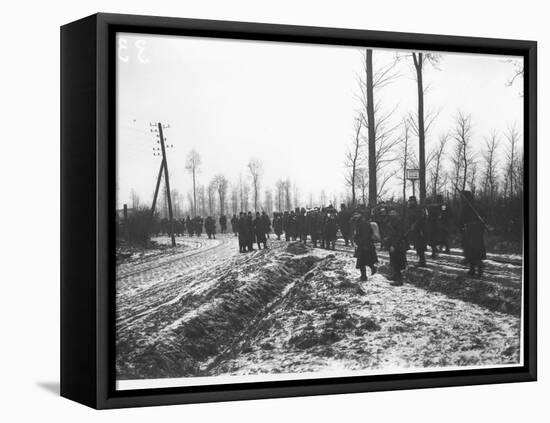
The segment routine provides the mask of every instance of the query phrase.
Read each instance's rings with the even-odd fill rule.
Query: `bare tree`
[[[252,158],[248,164],[248,168],[251,177],[253,190],[254,200],[254,211],[257,212],[258,210],[259,193],[260,187],[260,180],[262,173],[262,166],[261,162],[257,159]]]
[[[368,162],[369,205],[374,206],[385,190],[386,183],[396,173],[384,168],[392,162],[394,158],[390,156],[399,140],[394,136],[394,132],[398,125],[391,125],[391,119],[396,109],[385,112],[382,109],[380,101],[376,101],[375,97],[378,90],[392,83],[399,75],[396,67],[399,60],[397,55],[393,61],[375,69],[373,62],[373,53],[372,49],[367,49],[364,55],[364,79],[360,77],[359,84],[361,93],[360,98],[364,112],[362,114],[363,126],[367,131],[366,141],[368,148],[367,158]]]
[[[245,182],[244,184],[243,182],[242,197],[242,210],[244,211],[248,211],[249,205],[250,190],[250,186]]]
[[[520,136],[515,126],[509,127],[504,135],[507,143],[507,147],[505,155],[506,159],[504,172],[505,178],[505,197],[511,198],[519,192],[520,187],[518,173],[522,176],[523,171],[519,172],[517,171],[523,166],[518,165],[519,159],[518,147],[519,147]]]
[[[214,179],[209,183],[207,189],[208,211],[209,216],[210,215],[214,215],[215,213],[215,205],[216,199],[217,185]]]
[[[289,179],[287,178],[284,183],[285,204],[285,210],[289,210],[292,208],[291,197],[291,183]]]
[[[197,201],[196,180],[196,174],[200,171],[200,167],[202,162],[199,153],[194,149],[190,151],[187,157],[186,166],[185,165],[186,170],[192,174],[193,182],[193,216],[195,216],[197,209],[196,205]]]
[[[296,182],[295,181],[292,185],[293,200],[294,206],[294,207],[298,207],[300,206],[299,201],[299,190],[298,186]]]
[[[139,208],[140,204],[140,198],[136,191],[133,188],[131,191],[131,198],[132,208],[136,210]]]
[[[218,195],[219,203],[220,215],[224,215],[225,213],[226,195],[227,197],[228,182],[226,178],[221,174],[217,174],[213,179],[212,183],[213,183]]]
[[[346,184],[351,187],[352,198],[351,199],[351,205],[355,207],[356,201],[356,188],[357,170],[358,166],[362,160],[362,148],[361,138],[362,120],[363,120],[362,116],[358,116],[355,120],[354,127],[354,136],[352,146],[346,155],[345,166],[349,169],[347,175],[345,176]]]
[[[233,214],[235,215],[238,213],[239,209],[239,190],[237,185],[236,184],[232,184],[231,191],[231,205]]]
[[[285,182],[282,179],[278,179],[275,185],[277,206],[278,211],[283,211],[284,207]]]
[[[455,195],[457,195],[456,189],[465,190],[468,182],[469,171],[471,171],[470,166],[474,161],[471,149],[472,125],[470,115],[466,115],[461,112],[459,112],[456,118],[454,131],[452,135],[453,138],[456,142],[455,147],[455,151],[451,160],[453,164],[453,172]]]
[[[432,197],[434,197],[441,192],[442,186],[442,181],[444,178],[443,161],[444,163],[446,145],[449,139],[449,134],[444,134],[439,137],[439,143],[434,147],[433,151],[429,154],[431,167],[429,164],[430,183],[429,186],[431,189],[431,193]]]
[[[200,213],[200,215],[205,216],[207,213],[207,206],[206,191],[205,186],[201,185],[197,187],[198,207],[198,209]]]
[[[411,147],[411,124],[410,119],[403,119],[402,126],[402,133],[400,138],[401,142],[401,146],[400,159],[399,158],[400,165],[402,184],[402,195],[403,201],[406,201],[407,173],[407,169],[414,167],[413,162],[414,154]]]
[[[273,194],[271,189],[267,188],[265,191],[264,196],[264,208],[267,214],[271,215],[273,211]]]
[[[364,167],[358,167],[356,176],[357,180],[357,186],[360,196],[362,204],[366,204],[367,200],[367,193],[369,185],[368,178],[368,170]]]
[[[493,131],[491,135],[487,138],[485,138],[485,148],[482,155],[484,161],[483,180],[483,193],[492,201],[494,200],[498,189],[497,172],[498,163],[497,152],[499,141],[496,131]]]
[[[420,202],[424,202],[426,198],[426,155],[425,150],[426,128],[425,122],[424,99],[425,94],[424,83],[424,77],[423,73],[425,64],[430,63],[436,67],[442,55],[430,53],[414,52],[411,54],[412,58],[417,82],[417,90],[418,104],[417,119],[418,123],[417,125],[419,144],[419,196]]]

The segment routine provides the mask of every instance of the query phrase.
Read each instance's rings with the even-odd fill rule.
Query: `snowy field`
[[[180,237],[176,249],[165,248],[168,238],[157,238],[158,248],[144,252],[119,250],[117,265],[117,380],[122,382],[140,379],[197,378],[204,380],[214,376],[243,376],[365,371],[382,372],[481,366],[515,365],[520,363],[522,276],[521,258],[490,255],[483,279],[467,277],[456,250],[435,260],[428,259],[428,269],[414,268],[414,254],[409,254],[404,286],[392,287],[387,279],[387,252],[379,251],[380,271],[366,282],[359,282],[351,249],[339,244],[334,252],[282,241],[270,241],[271,249],[239,254],[236,237],[220,234],[216,240]]]

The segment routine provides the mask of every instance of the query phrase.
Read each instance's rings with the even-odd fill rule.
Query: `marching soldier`
[[[475,207],[473,194],[469,191],[461,191],[461,197],[462,201],[459,219],[459,223],[462,233],[462,242],[464,253],[465,262],[469,265],[468,275],[474,275],[477,269],[478,276],[482,276],[483,259],[486,259],[486,253],[484,239],[484,231],[485,227],[483,219],[478,212]]]
[[[238,224],[239,218],[234,214],[230,221],[232,228],[232,230],[235,236],[238,236]]]
[[[346,246],[348,246],[350,238],[350,219],[351,217],[349,212],[344,203],[340,204],[340,210],[337,217],[338,225]]]
[[[405,269],[407,264],[406,253],[408,246],[408,242],[405,235],[404,225],[397,212],[393,209],[389,211],[386,230],[385,244],[389,251],[391,275],[387,278],[393,281],[391,285],[398,286],[403,285],[401,271]]]
[[[261,216],[259,212],[257,212],[253,224],[254,233],[257,245],[259,250],[261,250],[261,244],[263,244],[265,249],[267,249],[267,243],[266,234],[268,230],[265,219]]]
[[[215,240],[215,231],[216,227],[214,218],[210,216],[208,216],[205,220],[205,230],[209,240],[210,239],[214,238]]]
[[[277,237],[277,240],[280,240],[281,235],[283,232],[283,221],[282,217],[280,213],[276,212],[273,217],[273,226],[274,232]]]
[[[426,267],[425,253],[426,249],[426,221],[425,210],[421,207],[418,204],[415,196],[410,196],[408,201],[407,218],[408,235],[413,244],[415,250],[418,256],[419,260],[417,264],[418,267]]]
[[[285,234],[285,239],[286,241],[290,241],[290,215],[288,211],[285,211],[282,218],[283,230]]]
[[[365,282],[367,279],[366,267],[369,267],[373,276],[376,273],[377,269],[375,265],[378,261],[376,251],[373,240],[373,232],[371,224],[368,219],[367,214],[365,209],[358,223],[354,239],[356,245],[355,256],[357,259],[356,264],[356,268],[360,270],[361,275],[360,280]]]
[[[252,216],[252,212],[249,211],[246,217],[247,247],[248,251],[252,251],[254,250],[253,245],[256,240],[255,232],[254,227],[254,220]]]
[[[291,239],[294,241],[297,239],[296,232],[296,216],[294,210],[291,210],[289,215],[288,224],[288,231]]]
[[[221,215],[219,219],[220,229],[221,233],[224,234],[226,233],[227,229],[227,218],[225,215]]]
[[[262,211],[261,218],[263,222],[265,231],[266,237],[269,238],[269,234],[271,230],[271,221],[265,211]]]
[[[324,248],[329,249],[335,250],[335,245],[337,233],[336,213],[334,213],[334,209],[331,205],[327,211],[326,216],[324,223]]]
[[[191,220],[189,214],[186,218],[186,227],[189,235],[191,238],[194,234],[194,226],[192,221]]]
[[[306,210],[303,208],[299,210],[297,208],[296,225],[296,234],[300,241],[306,244],[308,234],[306,218]]]
[[[233,228],[238,230],[238,234],[239,252],[242,253],[247,252],[248,240],[247,219],[244,213],[240,211],[238,223]]]

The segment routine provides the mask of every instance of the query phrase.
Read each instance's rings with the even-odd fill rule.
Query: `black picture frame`
[[[328,394],[514,382],[535,381],[537,376],[537,269],[536,265],[537,233],[536,166],[537,132],[537,44],[533,41],[524,41],[420,34],[219,21],[99,13],[63,26],[61,34],[61,395],[96,409]],[[130,32],[286,42],[474,53],[519,55],[525,58],[524,87],[524,150],[525,154],[524,239],[524,354],[522,367],[367,376],[190,387],[115,391],[114,386],[114,219],[110,211],[115,210],[115,86],[115,34],[119,32]]]

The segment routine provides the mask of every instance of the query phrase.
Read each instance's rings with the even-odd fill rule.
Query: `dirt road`
[[[304,246],[298,243],[272,242],[271,249],[239,254],[236,237],[223,234],[216,239],[178,238],[178,247],[174,250],[167,248],[127,257],[117,265],[117,371],[119,380],[151,378],[318,371],[335,368],[350,370],[404,367],[456,366],[517,363],[520,350],[521,268],[492,262],[491,269],[498,273],[484,280],[464,278],[464,269],[457,268],[459,257],[442,257],[439,267],[434,261],[429,269],[408,269],[404,287],[391,287],[385,276],[386,268],[384,253],[380,254],[381,272],[364,283],[358,282],[353,258],[349,251],[327,251]]]

